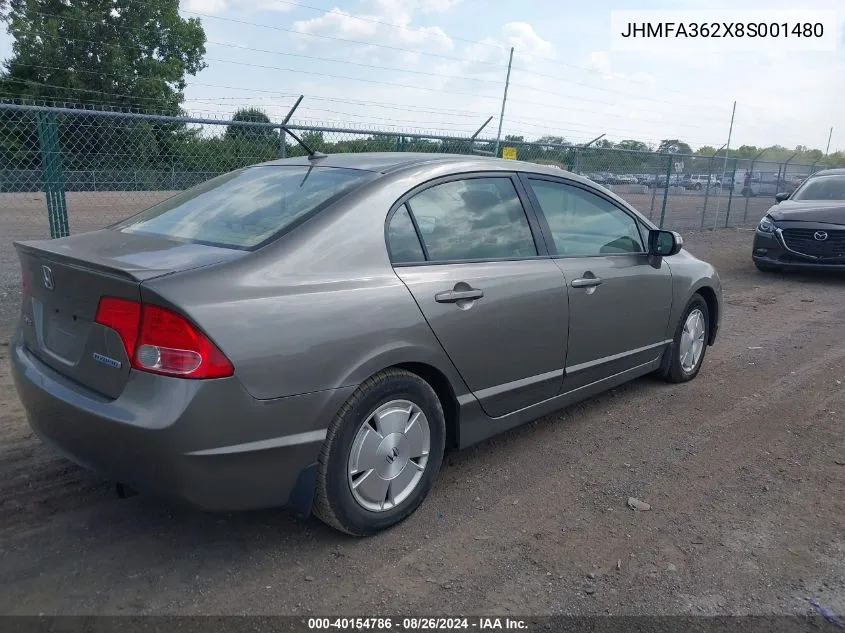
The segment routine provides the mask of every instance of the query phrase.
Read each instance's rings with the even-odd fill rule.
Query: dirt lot
[[[30,434],[8,376],[8,347],[0,348],[0,613],[345,614],[477,613],[518,614],[760,614],[813,612],[809,598],[839,613],[845,612],[845,448],[842,419],[845,409],[844,278],[759,274],[749,262],[750,232],[733,229],[687,237],[690,251],[715,263],[724,279],[726,307],[722,334],[695,382],[674,387],[646,378],[451,457],[432,496],[410,520],[386,533],[363,541],[344,537],[314,521],[293,521],[281,510],[225,516],[195,513],[142,496],[118,500],[109,484],[57,457]],[[629,495],[650,503],[652,511],[636,512],[625,507]]]

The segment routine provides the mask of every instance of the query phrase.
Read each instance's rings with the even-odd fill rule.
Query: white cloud
[[[611,54],[606,51],[594,51],[589,54],[586,67],[602,76],[603,79],[607,81],[625,82],[646,85],[651,85],[655,83],[655,78],[652,74],[641,71],[636,71],[632,73],[628,73],[613,71],[612,64]]]
[[[538,35],[530,23],[523,22],[514,22],[506,24],[502,28],[502,33],[504,41],[508,46],[512,46],[521,53],[535,56],[551,58],[554,54],[554,48],[550,41],[545,40]]]
[[[334,8],[321,16],[312,19],[296,21],[292,27],[300,33],[342,38],[398,47],[406,47],[433,52],[445,52],[454,49],[454,43],[440,26],[416,26],[412,24],[414,10],[420,9],[417,5],[422,3],[403,0],[378,0],[375,4],[373,13],[363,14],[355,14],[338,8]],[[359,56],[372,54],[372,48],[362,48],[350,44],[349,51]],[[431,0],[424,0],[423,4],[434,6]],[[301,44],[307,46],[308,41],[300,40]]]
[[[370,0],[364,4],[374,7],[373,11],[380,15],[410,15],[417,12],[425,14],[430,13],[444,13],[454,10],[463,0]]]
[[[183,0],[182,8],[191,11],[213,15],[223,13],[229,10],[236,10],[248,12],[269,11],[288,12],[294,9],[296,5],[296,0]]]

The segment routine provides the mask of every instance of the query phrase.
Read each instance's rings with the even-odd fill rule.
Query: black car
[[[783,269],[816,269],[845,270],[845,169],[829,169],[815,173],[808,178],[792,193],[785,192],[775,195],[776,203],[760,221],[755,234],[752,256],[757,268],[765,272]]]

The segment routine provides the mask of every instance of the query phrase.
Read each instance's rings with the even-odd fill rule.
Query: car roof
[[[559,176],[563,173],[575,180],[587,182],[584,178],[566,170],[536,163],[474,155],[435,153],[373,152],[375,153],[344,153],[330,154],[313,161],[305,156],[269,161],[256,166],[290,165],[295,166],[316,166],[365,170],[385,174],[408,168],[427,165],[441,165],[451,163],[460,164],[461,171],[524,171]]]

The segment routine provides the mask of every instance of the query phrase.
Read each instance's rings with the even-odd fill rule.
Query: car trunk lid
[[[109,398],[117,398],[122,391],[130,372],[130,359],[117,332],[95,322],[100,297],[110,296],[137,301],[141,299],[140,286],[144,281],[174,272],[208,265],[243,255],[243,251],[173,241],[162,237],[103,230],[55,240],[15,242],[23,277],[22,331],[25,345],[34,356],[57,372]]]

